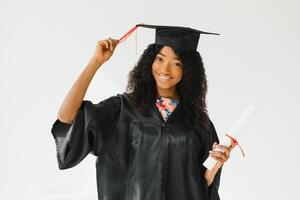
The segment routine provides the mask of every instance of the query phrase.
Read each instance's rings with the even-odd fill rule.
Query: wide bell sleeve
[[[114,125],[114,121],[118,118],[120,111],[120,96],[114,96],[97,103],[99,104],[94,104],[90,101],[84,100],[79,108],[73,121],[71,124],[64,123],[57,119],[54,123],[51,130],[52,135],[55,141],[58,165],[59,169],[65,169],[73,167],[79,163],[90,153],[96,156],[101,152],[105,138],[110,129]]]
[[[211,184],[208,188],[209,196],[209,200],[220,200],[219,193],[218,193],[220,182],[222,167],[220,167],[214,178],[212,183]],[[210,142],[211,140],[209,149],[210,151],[214,142],[220,143],[219,142],[219,138],[218,138],[216,130],[212,122],[210,120],[210,135],[211,137]]]

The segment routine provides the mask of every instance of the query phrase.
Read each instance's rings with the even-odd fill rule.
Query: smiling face
[[[156,82],[157,91],[159,96],[161,96],[173,98],[178,99],[178,95],[176,91],[176,86],[178,82],[182,79],[182,72],[183,74],[182,64],[180,60],[171,47],[165,46],[164,46],[156,56],[154,61],[152,65],[152,74]]]

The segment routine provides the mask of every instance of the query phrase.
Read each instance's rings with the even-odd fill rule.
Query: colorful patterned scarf
[[[161,114],[165,121],[167,120],[167,119],[171,114],[172,113],[179,102],[179,100],[174,99],[166,97],[158,96],[157,98],[156,105]]]

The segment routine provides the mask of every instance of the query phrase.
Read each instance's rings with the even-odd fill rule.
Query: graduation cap
[[[218,33],[206,32],[190,28],[189,27],[171,26],[152,25],[146,24],[137,24],[137,25],[128,31],[124,36],[119,39],[119,43],[120,42],[124,41],[127,37],[139,27],[154,29],[156,30],[155,39],[155,43],[157,44],[169,46],[176,50],[183,51],[196,51],[197,49],[199,39],[201,34],[206,34],[219,35]]]

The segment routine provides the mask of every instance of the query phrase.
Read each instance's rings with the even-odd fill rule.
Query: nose
[[[167,75],[170,74],[170,65],[167,61],[166,63],[161,64],[159,68],[159,73]]]

